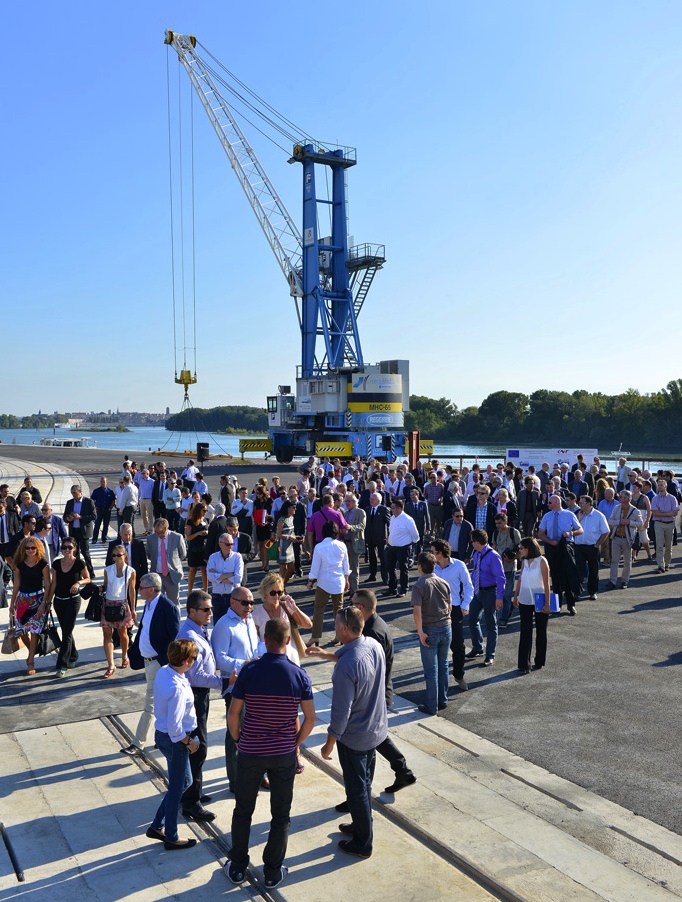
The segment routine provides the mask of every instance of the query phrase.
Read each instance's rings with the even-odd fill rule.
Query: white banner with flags
[[[570,467],[577,462],[579,453],[583,456],[584,461],[589,469],[598,453],[597,448],[565,448],[553,449],[531,448],[516,448],[506,450],[506,461],[527,471],[528,466],[533,465],[538,472],[541,468],[542,464],[546,462],[550,464],[550,469],[556,464],[567,463]]]

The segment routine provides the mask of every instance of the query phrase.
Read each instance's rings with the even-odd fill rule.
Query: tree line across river
[[[444,397],[436,399],[415,395],[410,396],[410,409],[405,418],[406,429],[419,431],[424,438],[455,442],[573,445],[584,443],[588,438],[593,446],[616,448],[620,445],[677,450],[682,442],[682,379],[672,381],[659,392],[644,394],[632,388],[616,396],[576,389],[573,393],[540,389],[529,395],[503,390],[492,393],[478,407],[472,406],[460,410],[455,403]],[[169,417],[165,428],[172,431],[193,431],[255,433],[268,431],[267,414],[263,408],[244,406],[223,406],[209,409],[191,408]]]

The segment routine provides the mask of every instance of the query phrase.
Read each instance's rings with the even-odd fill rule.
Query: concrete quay
[[[418,783],[391,797],[380,790],[393,781],[387,763],[378,758],[375,780],[375,853],[367,862],[348,858],[336,849],[338,823],[348,819],[333,810],[344,795],[337,761],[324,762],[319,755],[329,714],[331,664],[314,658],[304,662],[316,688],[317,727],[305,746],[307,768],[297,779],[287,860],[291,875],[270,897],[289,900],[348,897],[346,881],[353,878],[365,898],[440,899],[610,900],[624,902],[682,897],[682,836],[443,717],[425,717],[416,711],[417,696],[410,690],[398,697],[390,716],[391,733],[417,775]],[[4,849],[0,846],[0,898],[112,900],[182,899],[199,891],[206,898],[263,898],[260,864],[269,820],[267,792],[260,795],[252,830],[252,882],[234,888],[222,872],[229,835],[233,798],[227,789],[222,748],[225,725],[224,705],[217,696],[212,702],[205,788],[217,817],[210,835],[197,825],[181,823],[181,835],[195,834],[203,841],[183,855],[171,855],[144,836],[163,789],[158,777],[145,762],[126,758],[119,753],[136,724],[143,697],[143,676],[119,669],[112,680],[105,680],[100,627],[79,620],[75,636],[82,656],[77,669],[58,682],[54,676],[54,658],[38,659],[38,674],[30,679],[24,675],[25,651],[0,659],[0,815],[27,878],[18,884]],[[404,655],[403,675],[416,669],[396,610],[397,659]],[[40,475],[34,462],[12,462],[19,483],[24,464],[42,491],[50,473]],[[54,485],[49,499],[59,513],[73,480],[67,473],[63,486]],[[451,700],[448,716],[462,703],[469,707],[486,693],[471,691]],[[92,558],[98,573],[103,565],[104,545],[95,545]],[[163,771],[162,757],[149,746],[148,759]],[[0,474],[10,485],[8,460],[0,459]],[[7,610],[0,611],[0,627],[6,627]]]

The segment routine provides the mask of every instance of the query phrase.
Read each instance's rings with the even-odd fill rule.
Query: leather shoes
[[[261,788],[265,790],[270,790],[270,785],[269,781],[267,777],[264,777],[261,782],[260,787]]]
[[[415,783],[417,779],[413,774],[397,777],[395,781],[392,785],[385,788],[385,793],[393,794],[406,787]]]
[[[339,831],[346,835],[352,836],[354,833],[354,829],[352,823],[341,823],[338,827]]]
[[[349,813],[349,806],[347,801],[343,801],[335,806],[335,810],[340,813]]]
[[[203,821],[207,822],[215,820],[216,816],[215,813],[209,811],[200,804],[198,804],[190,808],[182,808],[182,815],[187,818],[190,818],[197,821]]]
[[[372,856],[372,851],[361,849],[355,846],[351,840],[341,840],[337,845],[340,850],[347,854],[353,855],[360,858],[366,859]]]
[[[212,800],[212,796],[207,794],[203,794],[200,798],[200,802],[203,803],[208,803]]]
[[[166,840],[164,842],[164,848],[167,850],[180,850],[192,848],[197,844],[197,840],[194,838],[184,840],[180,840],[173,842]]]
[[[424,714],[431,716],[435,716],[436,711],[435,713],[429,709],[424,705],[420,704],[419,706],[418,704],[418,711]]]

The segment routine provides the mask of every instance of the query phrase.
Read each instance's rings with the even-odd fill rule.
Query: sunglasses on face
[[[271,596],[280,596],[284,595],[283,590],[270,590],[268,594]]]
[[[245,600],[237,599],[238,603],[245,607],[248,606],[253,606],[254,602],[251,600]]]

